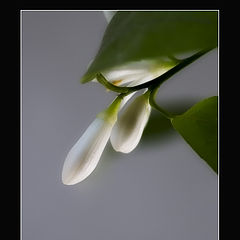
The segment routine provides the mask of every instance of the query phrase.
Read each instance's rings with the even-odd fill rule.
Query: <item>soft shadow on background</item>
[[[162,139],[164,140],[171,135],[173,128],[171,124],[170,120],[167,119],[160,113],[154,109],[153,109],[148,123],[144,131],[144,133],[141,141],[148,142],[155,141],[159,141]],[[182,114],[195,104],[198,101],[195,99],[180,99],[178,100],[172,101],[165,103],[160,103],[168,106],[168,108],[164,107],[168,110],[170,108],[172,113],[177,114]]]

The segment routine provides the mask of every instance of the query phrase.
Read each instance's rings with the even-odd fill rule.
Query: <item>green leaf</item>
[[[217,107],[218,97],[214,96],[203,100],[196,104],[183,114],[176,117],[171,120],[173,126],[182,136],[186,141],[195,151],[200,157],[206,161],[215,172],[217,172],[218,146],[217,125],[218,105]]]
[[[218,15],[216,11],[119,11],[113,17],[106,30],[98,52],[94,60],[81,80],[83,82],[91,81],[97,73],[127,64],[133,62],[144,60],[153,60],[160,64],[173,66],[176,65],[174,58],[172,58],[166,62],[166,57],[173,57],[179,54],[200,51],[217,47]]]

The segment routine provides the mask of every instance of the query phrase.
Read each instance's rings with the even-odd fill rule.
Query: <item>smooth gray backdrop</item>
[[[79,79],[84,73],[90,61],[95,55],[107,24],[102,11],[22,11],[22,163],[22,240],[166,240],[216,240],[218,236],[218,176],[195,154],[178,133],[171,129],[166,132],[144,135],[140,144],[131,154],[114,153],[109,144],[94,172],[82,183],[72,186],[64,186],[61,181],[62,166],[68,151],[99,112],[112,101],[114,94],[107,91],[97,83],[80,84]],[[170,110],[174,110],[174,102],[188,107],[200,100],[218,94],[218,51],[213,50],[167,81],[160,89],[158,100]],[[153,109],[150,123],[157,114]]]

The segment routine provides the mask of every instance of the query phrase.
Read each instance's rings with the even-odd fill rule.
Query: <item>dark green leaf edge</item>
[[[197,151],[193,148],[192,143],[187,139],[186,138],[182,132],[174,126],[174,121],[178,118],[180,117],[183,118],[185,114],[186,115],[191,114],[191,113],[195,107],[196,107],[200,104],[202,104],[210,100],[215,100],[217,103],[218,99],[218,96],[211,96],[213,97],[206,98],[192,106],[192,107],[182,114],[180,115],[178,115],[170,120],[173,127],[183,138],[190,146],[193,150],[195,152],[208,164],[215,173],[218,173],[218,152],[217,152],[216,156],[217,156],[214,162],[211,162],[206,159],[205,158],[202,154],[201,152]],[[194,118],[196,119],[202,121],[207,121],[204,119]],[[217,151],[218,151],[218,147],[217,146]],[[193,117],[191,117],[192,118],[193,120]]]

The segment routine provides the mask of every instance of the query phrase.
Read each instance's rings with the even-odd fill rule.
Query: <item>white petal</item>
[[[135,148],[139,142],[150,115],[151,109],[147,98],[143,94],[134,100],[125,110],[120,116],[118,120],[113,128],[110,139],[112,145],[115,150],[120,152],[127,153],[131,152]]]
[[[134,86],[144,83],[153,79],[161,75],[176,65],[176,63],[171,61],[170,59],[160,58],[162,59],[154,60],[144,60],[133,62],[129,62],[121,66],[116,67],[103,72],[102,74],[105,76],[108,81],[114,84],[121,86],[127,83],[135,83],[131,85]]]
[[[143,69],[114,69],[105,73],[106,77],[111,80],[115,80],[121,78],[126,78],[133,75],[141,74],[145,72]]]
[[[145,74],[147,75],[140,77],[142,78],[136,79],[136,80],[132,82],[131,86],[135,86],[145,83],[154,79],[157,77],[158,77],[158,75],[156,76],[152,74],[148,73],[150,74]]]
[[[160,76],[169,70],[169,68],[160,68],[156,70],[154,71],[156,72],[149,72],[149,73],[144,75],[143,77],[142,75],[142,78],[137,79],[134,81],[133,82],[131,85],[132,86],[136,86],[152,80]]]
[[[123,99],[120,105],[120,109],[122,109],[124,106],[129,100],[136,92],[132,92],[134,93],[131,93],[123,98]]]
[[[96,118],[72,148],[68,154],[64,163],[62,174],[62,182],[67,185],[72,185],[77,183],[83,180],[89,176],[93,171],[97,165],[107,142],[110,136],[113,125],[114,124],[99,118]]]
[[[142,78],[146,73],[143,71],[136,73],[131,73],[124,75],[125,74],[121,71],[111,71],[109,72],[103,73],[103,74],[108,81],[115,85],[119,86],[123,86],[136,80],[138,80]]]

